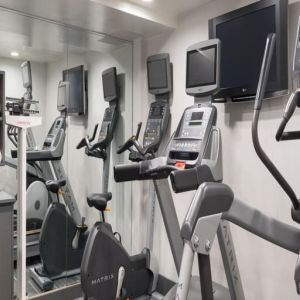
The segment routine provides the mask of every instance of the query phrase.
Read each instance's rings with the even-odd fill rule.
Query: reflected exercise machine
[[[41,261],[41,265],[30,269],[30,276],[42,291],[52,290],[55,280],[65,277],[69,277],[80,273],[80,265],[87,237],[87,228],[84,222],[85,218],[81,216],[69,181],[64,169],[61,161],[63,154],[66,131],[66,122],[69,99],[69,82],[59,82],[58,91],[57,109],[62,114],[55,119],[41,148],[27,149],[27,161],[48,161],[51,165],[53,172],[50,178],[47,179],[46,184],[49,192],[57,195],[56,199],[50,204],[43,222],[40,235],[39,245]],[[65,204],[62,203],[61,198],[63,198]]]

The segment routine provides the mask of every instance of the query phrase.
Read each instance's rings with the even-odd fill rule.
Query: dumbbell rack
[[[17,200],[18,211],[17,224],[17,276],[16,299],[19,300],[26,300],[26,203],[27,205],[26,193],[26,132],[28,128],[39,126],[43,123],[41,117],[21,116],[11,116],[9,115],[5,117],[7,125],[15,126],[18,130],[18,155],[17,178],[18,183]]]

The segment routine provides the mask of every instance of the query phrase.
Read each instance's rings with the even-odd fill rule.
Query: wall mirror
[[[5,10],[0,10],[0,70],[5,72],[5,87],[7,102],[16,103],[28,94],[26,83],[31,75],[32,87],[30,91],[33,100],[38,100],[39,104],[32,104],[31,109],[39,110],[42,118],[42,126],[32,129],[27,136],[28,146],[34,150],[51,145],[64,153],[49,162],[48,160],[38,161],[33,160],[28,163],[27,190],[27,265],[26,280],[28,297],[35,297],[47,290],[61,289],[80,282],[79,272],[81,256],[79,249],[82,245],[76,245],[77,225],[84,220],[89,230],[100,217],[99,211],[87,205],[87,195],[102,192],[103,166],[103,159],[86,155],[85,148],[77,149],[78,143],[86,136],[92,137],[95,125],[100,124],[94,141],[98,141],[101,125],[106,109],[111,104],[104,100],[103,72],[115,67],[117,81],[118,95],[117,104],[118,116],[110,149],[110,160],[108,182],[108,191],[112,193],[112,199],[108,205],[109,211],[105,212],[106,219],[115,231],[121,234],[123,246],[131,253],[131,183],[115,183],[113,176],[113,165],[127,161],[128,153],[120,155],[116,153],[117,149],[132,133],[132,43],[106,35],[74,28]],[[14,142],[18,138],[13,128],[6,128],[6,150],[7,166],[0,169],[0,189],[14,195],[16,194],[16,179],[15,160],[11,157],[16,147]],[[56,186],[46,186],[44,179],[49,180],[58,177],[67,181],[63,192],[54,193]],[[64,99],[68,99],[68,111],[64,110]],[[60,134],[66,135],[62,142],[61,138]]]

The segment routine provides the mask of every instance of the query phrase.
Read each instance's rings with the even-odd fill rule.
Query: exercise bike
[[[80,273],[80,265],[88,234],[86,225],[84,224],[85,218],[81,216],[69,181],[64,169],[61,161],[64,147],[69,91],[69,82],[60,82],[58,89],[58,110],[62,113],[54,121],[41,148],[27,149],[27,161],[49,161],[54,172],[51,175],[50,181],[46,181],[47,188],[53,193],[57,193],[57,200],[52,202],[49,207],[45,216],[41,230],[39,244],[41,261],[41,265],[30,268],[29,275],[42,291],[47,291],[53,289],[55,280],[76,275]],[[65,205],[59,200],[63,198]],[[61,190],[60,198],[57,192]]]
[[[102,213],[102,220],[96,223],[91,230],[82,262],[81,283],[84,296],[84,299],[99,299],[103,300],[108,299],[123,299],[125,295],[135,298],[143,295],[152,293],[156,288],[158,276],[158,266],[149,249],[145,249],[138,255],[130,256],[121,243],[119,238],[112,230],[111,225],[105,222],[104,213],[106,206],[106,199],[100,201],[103,197],[101,194],[87,198],[89,205],[97,208]],[[169,57],[167,54],[153,56],[148,59],[148,63],[153,63],[158,62],[167,65],[166,74],[168,87],[159,91],[152,91],[156,96],[156,101],[151,103],[142,147],[138,141],[142,123],[138,123],[138,128],[136,134],[129,138],[119,149],[117,153],[121,153],[128,150],[130,151],[129,159],[132,161],[143,161],[154,157],[155,153],[158,149],[163,135],[166,131],[170,115],[168,102],[168,98],[171,86],[170,74],[171,76]],[[101,150],[99,149],[103,143],[99,143],[94,146],[89,144],[89,139],[85,138],[86,152],[89,156],[93,149],[97,148],[102,152],[106,152],[105,147]],[[108,162],[104,161],[104,168],[103,178],[108,178],[105,166]],[[125,277],[124,288],[122,282],[125,275],[125,270],[131,274]],[[112,256],[114,259],[107,259]],[[101,252],[101,257],[97,254]]]

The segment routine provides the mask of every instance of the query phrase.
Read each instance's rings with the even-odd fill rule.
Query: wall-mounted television
[[[107,101],[113,101],[117,99],[118,97],[118,89],[117,76],[117,72],[116,67],[112,67],[102,72],[102,78],[103,88],[104,100]]]
[[[163,54],[158,54],[151,56],[147,58],[147,68],[148,86],[148,90],[150,94],[158,95],[165,94],[171,92],[172,87],[171,72],[171,67],[170,58],[168,53],[161,53]]]
[[[84,115],[86,112],[87,87],[86,84],[84,66],[80,64],[80,66],[73,68],[68,69],[63,71],[63,82],[69,82],[69,101],[67,109],[68,114],[75,115]]]
[[[209,38],[219,38],[221,42],[221,74],[220,91],[214,97],[214,102],[220,102],[231,101],[235,102],[253,100],[255,95],[267,36],[270,33],[276,33],[276,48],[271,66],[269,79],[266,91],[266,97],[272,97],[288,94],[288,0],[262,0],[220,16],[209,20]]]

